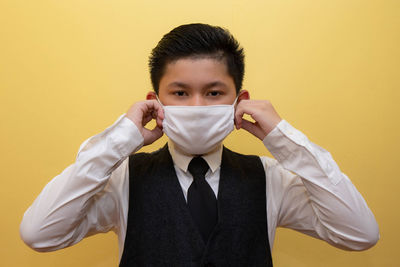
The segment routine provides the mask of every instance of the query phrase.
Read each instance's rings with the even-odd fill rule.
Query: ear
[[[238,95],[237,103],[238,103],[242,100],[246,100],[250,99],[250,96],[248,91],[246,90],[241,90]]]
[[[157,99],[157,96],[155,92],[153,91],[151,91],[147,93],[146,100],[153,100]]]

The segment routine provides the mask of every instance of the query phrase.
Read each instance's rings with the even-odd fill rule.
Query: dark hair
[[[149,58],[149,65],[152,85],[155,92],[158,94],[160,80],[164,73],[167,64],[182,58],[206,58],[210,57],[219,60],[224,60],[227,66],[229,75],[233,78],[237,93],[241,89],[244,75],[244,54],[243,49],[235,38],[227,30],[217,26],[213,26],[206,24],[197,23],[178,26],[168,33],[164,35],[155,48],[153,49]]]

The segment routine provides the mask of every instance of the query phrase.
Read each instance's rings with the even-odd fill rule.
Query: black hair
[[[243,49],[229,31],[217,26],[213,26],[206,24],[197,23],[178,26],[163,36],[163,38],[158,42],[157,46],[153,49],[149,58],[149,64],[151,80],[154,91],[158,94],[159,86],[160,81],[164,73],[166,65],[179,59],[186,58],[213,58],[221,61],[222,60],[226,63],[228,72],[233,79],[237,93],[241,89],[244,75],[244,53]]]

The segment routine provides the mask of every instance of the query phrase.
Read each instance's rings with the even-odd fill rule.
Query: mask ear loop
[[[235,108],[235,107],[237,103],[238,97],[238,95],[235,99],[233,104],[232,104],[234,108]]]
[[[164,107],[164,106],[159,99],[157,94],[156,93],[156,98],[159,104],[163,107]]]

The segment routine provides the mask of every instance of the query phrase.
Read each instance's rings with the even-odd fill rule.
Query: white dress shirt
[[[329,152],[309,141],[306,136],[294,128],[283,119],[264,139],[263,143],[275,158],[260,157],[266,173],[267,214],[269,243],[272,249],[276,227],[287,227],[326,241],[332,245],[343,249],[354,250],[362,250],[373,246],[379,238],[379,230],[375,219],[363,198],[345,174],[342,173]],[[81,146],[75,162],[50,181],[25,213],[20,226],[20,234],[26,244],[37,251],[52,251],[73,245],[89,235],[112,230],[118,235],[120,258],[123,252],[127,223],[129,196],[129,174],[128,157],[143,146],[143,138],[134,123],[122,115],[115,123],[103,132],[88,139]],[[171,142],[169,147],[178,179],[185,197],[193,178],[187,170],[188,165],[192,157],[177,151]],[[213,152],[203,156],[211,168],[206,175],[206,179],[216,195],[218,191],[222,146],[218,146]]]

